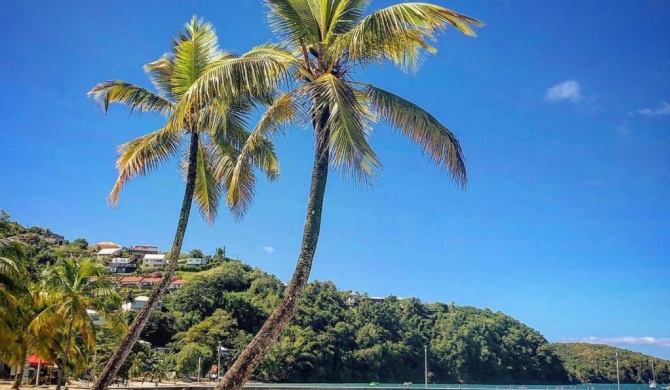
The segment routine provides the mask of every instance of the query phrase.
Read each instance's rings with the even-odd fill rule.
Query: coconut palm
[[[131,365],[129,369],[128,374],[131,378],[144,378],[146,369],[143,354],[137,353],[131,361]]]
[[[58,388],[59,390],[72,356],[73,351],[77,356],[86,354],[73,343],[73,338],[78,335],[83,341],[85,346],[91,350],[95,348],[96,338],[94,324],[86,309],[93,309],[110,318],[114,315],[106,309],[106,305],[110,300],[118,306],[120,300],[111,282],[104,278],[104,269],[102,265],[92,260],[83,258],[60,258],[54,266],[46,268],[41,276],[41,280],[38,299],[45,307],[31,323],[31,329],[52,329],[55,334],[51,337],[58,345],[61,355],[62,368],[59,372]]]
[[[121,81],[108,81],[97,85],[88,94],[106,112],[110,103],[126,104],[130,109],[168,115],[165,127],[119,146],[117,165],[119,176],[109,196],[109,203],[116,205],[120,191],[127,181],[135,177],[147,174],[176,156],[183,156],[181,167],[186,183],[184,194],[167,270],[151,294],[146,305],[135,318],[125,336],[96,381],[93,389],[102,390],[108,386],[127,357],[156,306],[168,287],[176,268],[193,201],[209,223],[214,222],[221,199],[229,184],[239,153],[248,136],[247,121],[257,102],[267,102],[272,89],[268,88],[254,95],[238,93],[223,96],[214,95],[184,111],[176,108],[184,106],[181,102],[203,75],[218,71],[238,71],[241,63],[251,65],[256,71],[265,64],[275,62],[265,59],[247,59],[219,50],[215,32],[211,25],[195,18],[171,41],[171,52],[144,67],[158,93]],[[242,166],[242,196],[229,205],[235,216],[240,217],[250,204],[254,188],[254,167],[259,168],[271,179],[278,178],[278,164],[272,143],[263,137],[238,165]],[[238,79],[227,86],[239,92],[244,84]]]
[[[173,371],[169,363],[165,358],[165,356],[154,350],[150,350],[144,355],[145,363],[145,374],[143,378],[144,380],[148,379],[157,383],[161,382],[163,380],[170,378],[172,371]]]
[[[26,274],[23,264],[24,258],[23,249],[20,242],[10,238],[2,238],[0,242],[0,359],[11,366],[19,367],[12,388],[16,389],[20,387],[23,375],[24,364],[29,351],[33,348],[37,340],[33,333],[27,330],[28,326],[37,313],[33,293],[22,279]]]
[[[447,27],[452,26],[465,35],[475,36],[472,26],[482,26],[479,21],[436,5],[421,3],[402,3],[364,15],[368,0],[266,0],[271,28],[283,39],[280,45],[266,45],[256,54],[282,63],[295,77],[288,92],[280,96],[262,117],[241,154],[254,150],[256,137],[262,140],[282,130],[285,124],[296,121],[311,124],[315,135],[315,149],[310,191],[301,249],[293,276],[283,299],[251,342],[227,372],[218,388],[239,389],[261,361],[265,353],[280,334],[294,314],[309,276],[318,240],[329,165],[362,183],[375,183],[381,163],[367,139],[377,122],[383,122],[419,146],[432,161],[445,170],[460,187],[466,185],[466,172],[461,148],[455,135],[430,114],[411,102],[383,89],[354,79],[354,70],[371,64],[392,63],[407,71],[416,71],[423,55],[437,52],[431,43]],[[227,202],[235,202],[245,188],[237,183],[242,177],[244,165],[237,164],[227,198]],[[212,83],[205,83],[190,96],[190,104],[184,104],[183,110],[199,101],[206,101]]]
[[[25,289],[25,285],[21,281],[21,277],[25,274],[25,270],[23,266],[23,262],[25,258],[21,242],[11,238],[0,238],[0,307],[11,308],[17,304],[17,296]]]

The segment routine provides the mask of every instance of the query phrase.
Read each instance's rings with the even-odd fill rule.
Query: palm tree
[[[25,273],[24,267],[22,267],[24,258],[25,258],[21,242],[11,238],[0,238],[0,307],[10,308],[16,305],[17,301],[17,296],[23,292],[25,286],[21,282],[21,278]]]
[[[74,258],[62,258],[53,266],[45,269],[41,277],[41,284],[38,300],[46,306],[31,323],[32,328],[44,329],[51,325],[52,329],[57,330],[58,334],[54,337],[60,346],[62,363],[57,386],[59,390],[70,362],[72,352],[82,352],[73,343],[73,338],[78,334],[89,349],[95,348],[96,339],[94,323],[88,314],[87,309],[93,309],[110,318],[113,314],[106,309],[106,304],[112,300],[118,305],[120,299],[113,286],[104,276],[104,269],[102,265],[90,259]]]
[[[139,353],[133,357],[131,361],[131,365],[129,369],[128,374],[130,378],[143,378],[145,375],[145,364],[143,354]]]
[[[144,67],[158,93],[121,81],[109,81],[98,84],[88,94],[106,112],[110,103],[126,104],[130,109],[169,115],[168,120],[163,128],[121,145],[117,162],[119,176],[109,196],[110,204],[115,205],[123,185],[132,178],[147,174],[175,156],[186,156],[181,164],[186,183],[184,194],[167,270],[151,294],[147,303],[130,325],[129,330],[99,376],[93,388],[101,390],[108,386],[127,357],[154,309],[167,289],[175,271],[188,221],[193,200],[210,225],[216,216],[221,197],[229,185],[239,152],[249,136],[247,121],[257,102],[270,100],[271,87],[253,96],[241,93],[229,94],[222,97],[212,96],[205,102],[180,110],[184,96],[189,96],[201,77],[216,71],[238,70],[240,62],[250,62],[230,53],[219,50],[215,32],[211,25],[194,17],[171,43],[171,52]],[[271,180],[278,178],[278,164],[272,143],[263,137],[238,165],[242,166],[242,195],[233,203],[228,204],[235,216],[240,218],[251,202],[255,180],[253,167],[261,168]],[[227,86],[239,92],[243,86],[243,80],[238,80]],[[260,58],[253,67],[257,70],[269,61]],[[186,143],[185,152],[180,148]]]
[[[27,328],[36,314],[36,307],[33,293],[21,279],[27,274],[24,266],[23,268],[25,258],[22,246],[20,242],[10,238],[2,238],[0,242],[0,358],[9,365],[19,367],[12,389],[16,389],[20,387],[23,376],[24,365],[29,352],[34,346],[37,339]]]
[[[150,381],[161,382],[161,380],[167,379],[170,377],[172,370],[169,364],[163,355],[154,350],[149,350],[144,356],[145,362],[145,366],[146,370],[143,378],[145,381],[148,377]]]
[[[262,117],[242,152],[242,156],[253,150],[256,137],[260,140],[282,130],[284,124],[295,121],[312,124],[315,136],[314,162],[301,250],[292,279],[282,301],[226,374],[218,389],[240,389],[295,313],[299,300],[308,280],[319,236],[323,202],[330,164],[361,183],[372,183],[377,179],[380,161],[367,140],[375,123],[381,120],[418,145],[433,162],[448,172],[457,185],[464,187],[466,183],[466,172],[461,148],[456,136],[433,116],[416,105],[390,92],[353,79],[353,70],[367,65],[390,62],[409,72],[417,70],[423,54],[437,52],[429,43],[450,25],[466,35],[475,36],[472,26],[483,26],[479,21],[436,5],[421,3],[401,3],[363,16],[368,0],[266,0],[271,26],[284,42],[280,45],[264,45],[262,55],[281,63],[295,75],[290,91],[280,96]],[[244,187],[238,186],[238,176],[234,175],[227,197],[228,202],[235,202]],[[183,109],[207,98],[207,89],[212,87],[212,82],[203,85]],[[243,172],[243,165],[237,164],[235,174]]]

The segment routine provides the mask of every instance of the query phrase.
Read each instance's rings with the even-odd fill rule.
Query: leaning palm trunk
[[[68,331],[66,343],[64,352],[63,357],[63,363],[62,367],[59,371],[58,379],[56,387],[56,390],[60,390],[63,382],[67,379],[65,372],[69,362],[69,352],[71,344],[73,328],[73,320],[68,327]]]
[[[267,351],[275,342],[295,314],[302,294],[305,289],[310,273],[319,237],[322,212],[329,167],[328,132],[325,125],[327,118],[322,120],[317,128],[316,147],[311,183],[301,249],[295,270],[285,295],[282,300],[256,335],[225,374],[221,382],[215,389],[220,390],[236,390],[241,388],[264,358]]]
[[[191,135],[188,159],[188,168],[186,182],[186,186],[178,223],[170,255],[170,259],[167,270],[160,282],[153,290],[146,304],[136,317],[130,326],[127,333],[104,368],[91,390],[105,390],[111,383],[136,342],[154,310],[168,288],[175,272],[190,214],[195,187],[198,144],[198,135],[194,130]]]
[[[16,374],[15,380],[12,386],[12,389],[19,389],[22,383],[23,376],[24,372],[24,363],[23,363],[19,365],[18,371]]]

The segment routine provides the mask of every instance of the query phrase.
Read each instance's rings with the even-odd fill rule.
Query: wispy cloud
[[[670,104],[667,102],[663,101],[661,107],[654,109],[649,108],[639,109],[637,112],[640,114],[647,116],[655,116],[670,115]]]
[[[271,246],[263,246],[261,249],[267,253],[271,254],[272,253],[275,251],[275,248]]]
[[[561,102],[566,101],[576,103],[582,100],[581,87],[578,81],[572,80],[567,80],[557,84],[548,88],[546,93],[545,100],[552,102]]]
[[[566,340],[563,341],[582,342],[596,344],[604,344],[627,345],[652,345],[666,347],[670,347],[670,338],[657,338],[648,336],[638,337],[633,336],[611,337],[605,337],[591,336],[580,339]]]

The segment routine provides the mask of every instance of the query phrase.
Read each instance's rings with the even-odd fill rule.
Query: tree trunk
[[[175,272],[189,218],[195,187],[197,158],[199,141],[198,134],[194,131],[191,135],[186,186],[176,231],[171,251],[167,270],[160,282],[153,290],[146,304],[136,317],[130,326],[127,333],[105,366],[91,390],[104,390],[110,385],[121,366],[125,361],[149,319],[151,314],[168,288]]]
[[[299,301],[308,281],[319,236],[323,203],[328,175],[329,157],[328,142],[329,134],[325,126],[328,116],[327,112],[316,125],[316,140],[315,155],[303,237],[299,258],[287,292],[280,303],[253,339],[226,373],[216,390],[240,390],[264,357],[267,351],[281,334],[296,312]]]
[[[19,365],[18,373],[17,371],[16,375],[15,380],[12,386],[12,389],[19,389],[22,383],[22,380],[24,372],[25,361]]]
[[[63,356],[63,362],[62,366],[59,371],[58,379],[56,387],[56,390],[60,390],[65,376],[65,371],[68,364],[69,352],[71,343],[72,335],[72,331],[74,319],[72,319],[68,327],[68,332],[66,340],[66,343]],[[66,388],[67,390],[67,385]]]

